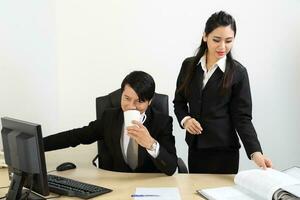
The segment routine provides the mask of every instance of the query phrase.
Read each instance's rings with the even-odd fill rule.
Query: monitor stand
[[[23,172],[15,170],[15,171],[13,174],[8,192],[6,196],[6,199],[11,200],[23,199],[34,200],[44,200],[45,198],[31,191],[29,195],[28,194],[30,190],[23,187],[25,180],[26,174]],[[28,195],[28,196],[26,199],[25,197]]]

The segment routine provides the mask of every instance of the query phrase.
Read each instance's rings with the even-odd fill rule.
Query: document
[[[180,194],[178,188],[174,187],[164,187],[146,188],[138,187],[140,188],[136,188],[136,192],[131,196],[136,200],[181,200]]]
[[[0,168],[4,168],[8,166],[5,164],[4,155],[3,151],[0,150]]]
[[[283,171],[285,173],[299,180],[300,180],[300,167],[293,167]],[[300,186],[298,185],[289,185],[291,186],[286,186],[282,188],[284,190],[295,195],[295,196],[300,197]]]
[[[295,174],[299,174],[299,169],[290,169],[290,171],[282,172],[272,169],[263,170],[261,169],[255,169],[242,171],[237,174],[234,179],[235,186],[215,188],[203,189],[196,191],[200,194],[210,200],[248,200],[272,200],[273,196],[276,191],[280,189],[289,192],[291,197],[292,196],[300,197],[298,193],[294,191],[300,191],[300,178]]]

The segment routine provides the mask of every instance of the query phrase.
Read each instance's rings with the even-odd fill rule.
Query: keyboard
[[[67,196],[78,197],[80,198],[87,199],[100,195],[113,191],[110,189],[94,185],[81,182],[67,178],[54,175],[50,174],[48,174],[48,185],[50,192],[51,192]]]

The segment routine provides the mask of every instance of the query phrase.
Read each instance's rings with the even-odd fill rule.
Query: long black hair
[[[206,24],[204,32],[206,36],[216,29],[217,28],[221,26],[230,26],[234,33],[234,37],[236,34],[236,24],[234,18],[229,14],[223,11],[219,11],[211,15],[207,21]],[[202,36],[202,40],[197,52],[194,60],[187,70],[187,74],[184,79],[182,85],[178,87],[178,92],[183,90],[186,94],[188,94],[190,82],[195,72],[197,64],[198,64],[201,58],[205,53],[208,47],[206,42],[204,41]],[[225,72],[223,78],[222,89],[222,93],[227,91],[229,88],[232,82],[233,75],[235,67],[233,58],[230,50],[227,55]]]

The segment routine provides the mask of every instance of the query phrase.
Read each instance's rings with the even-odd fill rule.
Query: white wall
[[[10,29],[0,33],[0,52],[4,59],[0,59],[1,74],[0,87],[4,98],[0,98],[0,114],[29,119],[42,123],[46,135],[63,130],[83,126],[95,118],[95,98],[118,88],[124,76],[133,70],[145,70],[153,76],[157,84],[157,92],[168,94],[170,99],[170,110],[174,120],[174,131],[178,155],[186,160],[187,148],[184,139],[184,131],[179,128],[171,102],[174,96],[175,83],[183,59],[194,54],[199,44],[206,20],[214,12],[222,9],[232,14],[236,18],[238,29],[233,55],[248,68],[252,89],[254,123],[265,153],[271,157],[276,168],[282,169],[300,163],[298,143],[300,137],[298,133],[300,111],[299,107],[300,93],[296,88],[299,83],[299,51],[300,39],[299,12],[300,4],[299,0],[281,1],[263,1],[255,0],[241,3],[237,0],[219,1],[205,1],[195,0],[181,1],[169,0],[161,1],[133,0],[124,1],[120,0],[106,1],[91,0],[87,1],[79,0],[38,1],[30,0],[19,9],[12,3],[5,3],[7,8],[0,7],[5,12],[1,14],[1,25]],[[255,167],[245,156],[242,148],[241,169]],[[16,71],[21,73],[17,80],[25,80],[20,84],[11,84],[10,89],[5,89],[6,82],[11,83]],[[25,76],[33,69],[38,74],[31,74],[32,78]],[[15,24],[26,24],[27,29],[21,29]],[[47,33],[44,32],[41,26],[47,29]],[[25,102],[26,107],[19,106]],[[33,21],[31,16],[36,16]]]
[[[55,27],[55,4],[51,1],[30,0],[26,1],[10,0],[4,0],[0,2],[0,96],[0,117],[7,116],[43,124],[43,130],[50,133],[56,130],[58,110],[57,107],[57,77]]]

